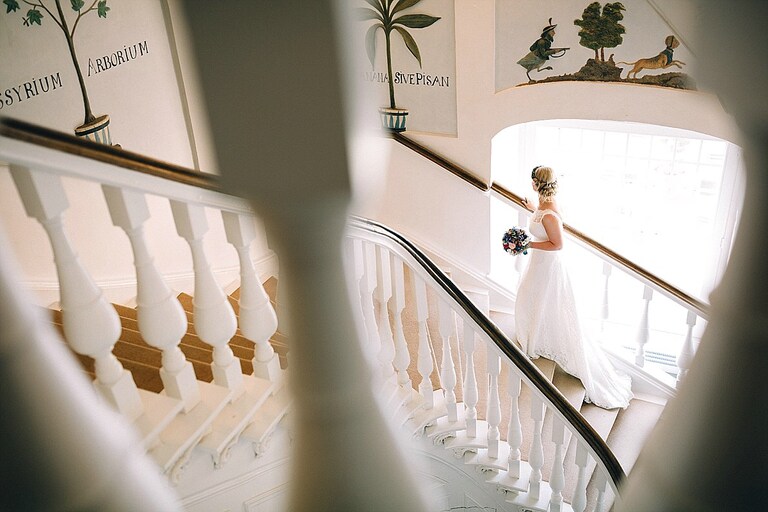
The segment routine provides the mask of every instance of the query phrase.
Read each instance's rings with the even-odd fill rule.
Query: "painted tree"
[[[619,2],[607,3],[602,9],[599,2],[592,2],[583,11],[581,19],[574,20],[574,24],[582,28],[578,33],[581,45],[595,51],[595,60],[605,61],[604,49],[616,47],[624,41],[622,36],[626,30],[619,22],[623,19],[622,11],[626,8]]]
[[[582,18],[574,21],[574,24],[582,28],[578,33],[580,40],[580,44],[585,47],[591,49],[595,52],[595,60],[600,60],[598,50],[600,49],[599,34],[601,7],[599,2],[593,2],[586,7],[582,14]]]
[[[91,123],[97,119],[92,112],[83,76],[77,58],[74,43],[74,37],[81,19],[91,12],[96,12],[99,18],[106,18],[110,9],[107,5],[107,0],[93,0],[89,7],[85,9],[85,0],[70,0],[70,7],[77,14],[70,30],[63,8],[59,0],[55,0],[55,14],[46,4],[46,0],[37,0],[33,1],[21,0],[22,3],[30,7],[23,19],[23,25],[29,27],[36,25],[41,26],[44,18],[43,11],[53,20],[65,36],[70,54],[78,79],[82,95],[84,107],[84,125]],[[15,12],[21,8],[18,0],[2,0],[7,9],[6,14]]]
[[[428,27],[441,18],[422,14],[403,14],[398,16],[401,12],[418,4],[422,0],[365,0],[371,7],[362,7],[357,9],[358,17],[364,21],[376,21],[366,32],[365,41],[367,55],[373,68],[376,52],[376,35],[379,29],[383,31],[385,39],[390,105],[392,109],[396,108],[394,92],[394,79],[392,69],[391,46],[391,33],[394,31],[400,34],[407,48],[416,59],[421,67],[422,63],[420,51],[416,42],[406,28],[417,29]]]

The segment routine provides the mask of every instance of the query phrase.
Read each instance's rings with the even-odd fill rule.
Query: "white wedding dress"
[[[617,373],[601,348],[584,333],[578,316],[575,299],[568,274],[562,261],[560,251],[530,250],[528,256],[530,260],[520,282],[515,307],[517,338],[524,351],[533,359],[541,356],[554,361],[566,372],[580,379],[586,391],[585,401],[607,409],[627,406],[633,395],[631,391],[631,381],[628,376]],[[553,215],[561,222],[558,214],[551,210],[535,210],[529,225],[529,231],[534,241],[545,241],[549,239],[541,221],[545,215]]]

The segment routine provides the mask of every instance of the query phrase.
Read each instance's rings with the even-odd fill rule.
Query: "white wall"
[[[537,17],[561,7],[561,2],[514,2],[513,9],[517,12],[527,5],[529,13],[516,20],[513,26],[497,27],[497,3],[492,0],[456,1],[456,39],[458,103],[458,137],[448,137],[409,132],[405,134],[467,169],[489,185],[493,180],[491,173],[491,141],[498,132],[509,126],[530,121],[550,119],[589,119],[648,123],[695,131],[739,143],[740,134],[733,120],[714,95],[701,91],[688,91],[652,86],[587,82],[560,82],[508,88],[496,92],[495,30],[521,31]],[[442,255],[454,260],[473,264],[478,272],[487,272],[490,267],[490,245],[487,229],[490,208],[487,196],[421,157],[403,154],[409,151],[394,143],[384,199],[360,211],[433,246]],[[673,29],[647,6],[641,9],[643,17],[660,33]],[[574,17],[563,16],[563,24],[572,24]],[[635,26],[630,34],[635,38],[641,29]],[[579,2],[578,17],[586,5]],[[681,40],[687,41],[691,34],[682,34]],[[499,5],[508,6],[509,2],[498,0]]]

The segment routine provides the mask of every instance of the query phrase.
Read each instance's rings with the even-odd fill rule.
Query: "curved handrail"
[[[0,117],[0,135],[13,139],[43,146],[70,154],[84,157],[180,183],[218,192],[224,192],[220,181],[216,175],[204,173],[181,166],[155,159],[114,146],[106,145],[23,121],[6,117]]]
[[[388,238],[404,249],[464,311],[486,334],[502,352],[563,416],[566,420],[586,442],[605,467],[612,481],[619,488],[626,476],[617,459],[605,442],[581,414],[539,370],[523,352],[483,313],[475,305],[457,286],[451,279],[447,277],[431,259],[405,237],[392,229],[369,219],[351,216],[350,225]]]
[[[584,245],[596,252],[603,255],[604,259],[611,260],[618,267],[648,283],[669,297],[685,305],[699,316],[705,319],[709,318],[709,304],[702,301],[688,294],[595,240],[572,226],[564,224],[565,231]],[[493,191],[522,208],[525,208],[521,198],[498,183],[494,182],[489,186],[466,169],[437,154],[430,149],[400,133],[393,133],[392,138],[482,191]]]

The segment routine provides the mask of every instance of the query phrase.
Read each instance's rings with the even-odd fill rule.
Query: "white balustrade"
[[[382,368],[382,373],[385,380],[397,383],[397,378],[393,364],[396,352],[394,340],[389,317],[389,302],[393,295],[391,268],[391,259],[389,251],[384,246],[378,246],[377,255],[377,271],[376,280],[377,284],[375,298],[379,305],[379,316],[378,325],[381,348],[378,355],[379,362]]]
[[[470,323],[466,321],[463,324],[463,347],[466,354],[465,375],[463,394],[465,411],[466,432],[467,438],[473,438],[477,437],[477,405],[479,396],[474,361],[474,355],[476,344],[476,337],[475,332]]]
[[[488,394],[486,418],[488,425],[487,439],[488,441],[488,457],[492,459],[497,459],[499,455],[500,432],[499,428],[501,421],[501,408],[499,390],[499,380],[501,365],[501,359],[494,347],[489,346],[487,356],[488,388]]]
[[[650,334],[649,321],[649,311],[650,303],[653,297],[653,289],[645,285],[643,297],[644,302],[643,311],[639,324],[636,342],[635,364],[643,368],[645,361],[645,345],[648,343]]]
[[[542,470],[544,463],[544,457],[542,437],[544,410],[542,399],[534,393],[531,398],[531,418],[534,422],[533,437],[528,460],[531,468],[529,495],[534,499],[538,500],[540,496],[542,477]]]
[[[458,421],[458,417],[455,388],[457,382],[457,378],[451,348],[450,338],[455,326],[453,311],[444,300],[438,299],[439,326],[439,330],[442,340],[441,380],[444,391],[445,401],[447,412],[447,417],[449,422],[454,422]]]
[[[267,380],[280,386],[282,382],[279,359],[270,342],[278,327],[278,318],[261,281],[258,277],[250,253],[250,247],[256,236],[253,216],[223,211],[222,217],[228,242],[236,249],[240,265],[239,313],[238,318],[241,334],[255,344],[253,361],[254,376]]]
[[[604,512],[605,508],[605,504],[607,480],[607,474],[600,468],[596,468],[593,478],[594,486],[598,492],[595,504],[594,512]]]
[[[692,311],[688,311],[687,316],[687,330],[685,338],[679,353],[676,359],[676,363],[678,367],[677,384],[679,385],[687,373],[692,362],[695,351],[693,336],[693,331],[698,317],[696,313]]]
[[[415,292],[416,311],[417,315],[419,340],[418,341],[418,355],[417,368],[422,380],[419,385],[419,391],[424,399],[424,409],[432,409],[435,404],[435,396],[431,379],[431,374],[434,368],[427,324],[428,316],[428,306],[426,286],[424,281],[414,273],[413,280]]]
[[[601,313],[601,321],[603,328],[605,323],[609,317],[610,311],[609,302],[610,304],[609,289],[610,278],[612,271],[612,266],[607,262],[603,262],[603,269],[602,269],[604,278],[603,287],[603,295]]]
[[[520,419],[519,402],[519,397],[521,390],[521,379],[518,373],[512,368],[510,368],[508,380],[508,393],[510,397],[510,418],[507,435],[507,442],[510,448],[508,460],[508,471],[510,476],[516,478],[520,477],[522,435],[522,428]]]
[[[564,460],[564,452],[565,432],[564,423],[558,418],[554,416],[552,426],[552,441],[555,446],[552,471],[549,482],[552,493],[550,499],[550,512],[559,512],[562,510],[563,498],[562,492],[565,485]]]
[[[193,300],[194,328],[197,335],[201,340],[213,347],[213,359],[212,368],[215,383],[231,390],[235,399],[243,390],[243,376],[239,362],[235,357],[228,343],[237,330],[237,320],[229,300],[216,280],[205,253],[204,244],[204,236],[208,229],[208,224],[204,207],[183,202],[171,201],[171,207],[178,234],[187,241],[191,251],[193,261],[195,288]]]
[[[393,363],[397,373],[399,386],[404,389],[410,390],[412,385],[408,370],[410,363],[410,357],[402,323],[402,316],[405,306],[405,288],[404,265],[402,260],[399,257],[392,255],[392,272],[393,296],[390,302],[390,307],[394,325],[394,331],[395,357]]]
[[[584,512],[587,504],[587,487],[588,483],[587,474],[588,452],[584,443],[578,441],[575,456],[575,463],[578,469],[577,478],[574,494],[571,505],[575,512]]]
[[[185,412],[189,412],[200,400],[200,392],[192,365],[185,357],[178,345],[187,330],[187,319],[183,308],[160,274],[149,251],[145,238],[144,224],[150,217],[144,193],[123,188],[103,185],[102,189],[109,209],[113,224],[123,229],[129,239],[133,251],[137,282],[137,318],[139,330],[146,343],[162,351],[162,363],[160,374],[167,395],[183,402]]]
[[[360,289],[365,326],[368,338],[368,344],[366,351],[374,368],[374,372],[377,378],[383,379],[382,370],[378,364],[378,359],[382,345],[376,318],[374,303],[374,295],[377,284],[376,246],[372,242],[362,241],[362,260],[363,274],[360,283]]]
[[[60,301],[64,334],[67,341],[76,352],[94,358],[96,379],[94,385],[116,409],[132,421],[141,416],[144,408],[138,391],[131,375],[111,352],[122,330],[118,315],[81,263],[64,230],[63,215],[69,205],[59,176],[12,165],[11,173],[27,213],[41,223],[49,238],[53,251],[60,287]]]

